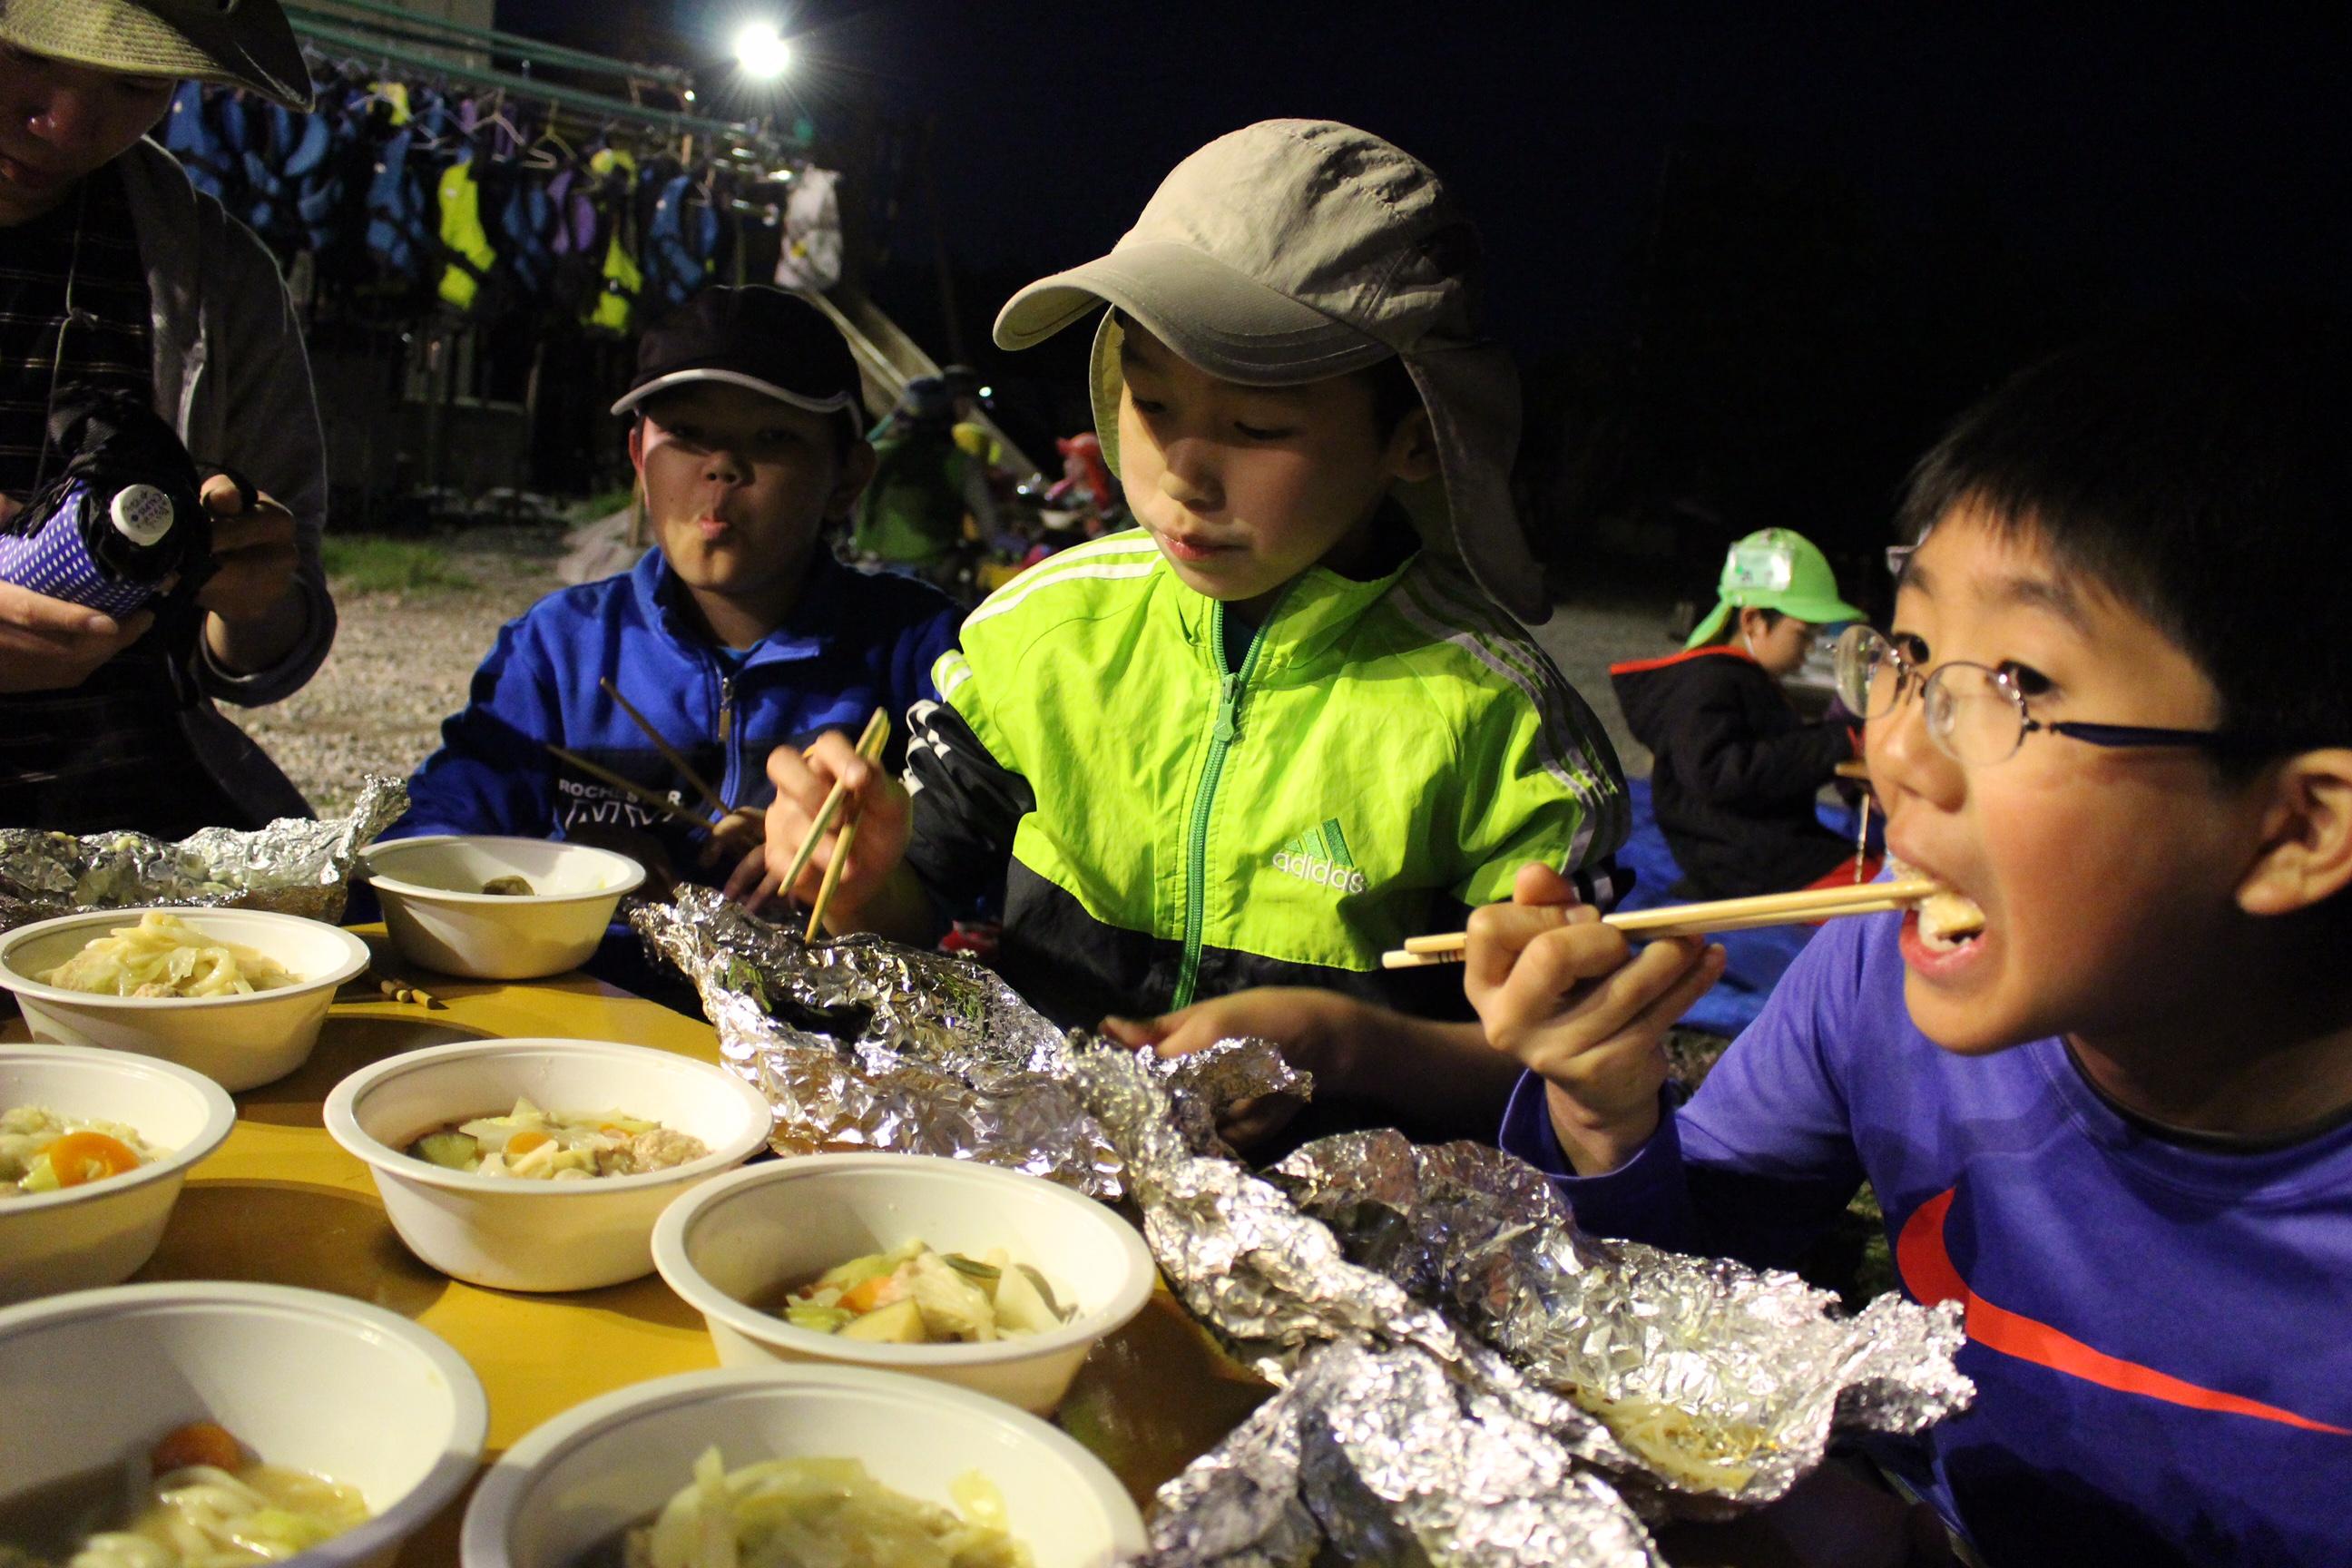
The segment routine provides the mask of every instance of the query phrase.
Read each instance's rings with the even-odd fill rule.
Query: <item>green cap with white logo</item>
[[[1864,619],[1864,612],[1842,600],[1830,563],[1817,546],[1792,531],[1776,528],[1760,531],[1736,542],[1729,550],[1718,584],[1718,601],[1710,614],[1699,623],[1685,645],[1693,649],[1712,642],[1740,607],[1769,609],[1813,625]]]

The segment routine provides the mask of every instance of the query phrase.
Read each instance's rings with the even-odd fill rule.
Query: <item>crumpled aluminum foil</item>
[[[1608,1401],[1648,1400],[1700,1415],[1722,1435],[1751,1433],[1754,1444],[1733,1461],[1753,1473],[1705,1485],[1664,1470],[1604,1428],[1584,1447],[1585,1455],[1640,1489],[1747,1506],[1778,1498],[1822,1458],[1833,1427],[1911,1435],[1968,1405],[1975,1391],[1952,1363],[1964,1336],[1957,1306],[1920,1307],[1890,1293],[1854,1316],[1832,1315],[1836,1299],[1790,1274],[1584,1236],[1551,1183],[1522,1160],[1471,1142],[1423,1148],[1391,1131],[1345,1134],[1304,1146],[1275,1168],[1274,1180],[1305,1212],[1333,1226],[1349,1256],[1465,1326],[1539,1388]]]
[[[80,837],[37,829],[0,828],[0,931],[82,910],[155,905],[236,907],[294,914],[334,924],[343,913],[351,872],[361,848],[406,811],[408,800],[405,783],[387,776],[367,776],[350,814],[331,819],[281,818],[257,831],[208,827],[177,842],[166,842],[127,831]]]
[[[1504,1403],[1456,1381],[1429,1354],[1348,1341],[1316,1349],[1286,1388],[1256,1410],[1214,1453],[1161,1488],[1151,1529],[1153,1568],[1304,1568],[1335,1552],[1349,1562],[1443,1564],[1454,1568],[1654,1568],[1663,1562],[1640,1520],[1600,1476],[1573,1468],[1565,1451]]]
[[[1952,1365],[1962,1337],[1957,1310],[1884,1299],[1855,1319],[1831,1318],[1832,1298],[1788,1276],[1584,1237],[1539,1172],[1483,1144],[1419,1148],[1395,1132],[1349,1134],[1307,1145],[1265,1177],[1189,1148],[1153,1076],[1108,1053],[1079,1061],[1084,1097],[1112,1137],[1164,1275],[1195,1314],[1284,1394],[1160,1492],[1153,1562],[1174,1565],[1307,1563],[1321,1542],[1374,1560],[1475,1564],[1555,1561],[1634,1566],[1655,1559],[1633,1516],[1719,1517],[1779,1497],[1822,1459],[1832,1427],[1912,1433],[1965,1405],[1974,1388]],[[1745,1478],[1699,1481],[1630,1447],[1577,1400],[1657,1399],[1721,1431],[1755,1426]],[[1607,1494],[1608,1506],[1554,1537],[1529,1513],[1556,1473],[1561,1509]],[[1549,1557],[1518,1555],[1528,1534],[1585,1543]],[[1345,1370],[1320,1370],[1349,1346]]]
[[[976,1159],[1050,1177],[1107,1200],[1123,1194],[1122,1158],[1076,1094],[1078,1059],[1126,1051],[1056,1029],[992,972],[969,960],[860,935],[813,945],[706,889],[681,886],[671,904],[636,904],[628,918],[651,946],[694,982],[719,1036],[721,1058],[762,1090],[777,1113],[771,1145],[783,1154],[844,1146]],[[1234,1043],[1171,1063],[1138,1063],[1138,1070],[1163,1086],[1172,1137],[1177,1117],[1200,1148],[1224,1149],[1213,1134],[1215,1110],[1235,1100],[1272,1092],[1308,1093],[1309,1084],[1263,1041]]]

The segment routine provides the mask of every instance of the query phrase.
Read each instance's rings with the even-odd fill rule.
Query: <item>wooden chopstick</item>
[[[1885,912],[1907,907],[1942,889],[1940,883],[1915,877],[1905,880],[1781,893],[1674,906],[1647,910],[1603,916],[1601,923],[1646,941],[1818,921],[1849,915]],[[1383,967],[1394,969],[1462,961],[1466,949],[1466,932],[1409,937],[1402,948],[1383,954]]]
[[[803,939],[807,943],[817,941],[824,912],[833,896],[852,847],[857,825],[855,812],[844,825],[812,909]],[[871,762],[878,762],[887,742],[891,725],[884,710],[877,709],[857,745],[858,753]],[[813,826],[812,833],[797,858],[793,876],[804,866],[815,838],[822,830],[822,811],[820,825]],[[837,809],[838,799],[845,792],[837,783],[825,805],[829,809]]]
[[[628,795],[652,808],[698,826],[710,826],[704,816],[681,805],[657,792],[549,742],[544,749],[561,761]]]
[[[610,678],[600,678],[600,685],[653,744],[660,754],[687,779],[708,804],[723,817],[733,810],[619,689]]]

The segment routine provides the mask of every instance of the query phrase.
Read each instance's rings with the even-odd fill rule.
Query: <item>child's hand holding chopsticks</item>
[[[1595,910],[1575,906],[1571,886],[1549,868],[1530,864],[1517,873],[1513,903],[1475,910],[1468,923],[1465,984],[1491,1045],[1544,1078],[1553,1131],[1579,1174],[1596,1174],[1613,1169],[1638,1150],[1657,1127],[1659,1096],[1667,1070],[1663,1043],[1666,1029],[1721,977],[1726,961],[1722,947],[1675,936],[1651,941],[1636,954],[1624,933],[1600,922]]]
[[[755,909],[768,897],[778,892],[814,906],[849,824],[856,824],[850,848],[825,906],[828,926],[836,931],[865,929],[859,914],[901,862],[909,836],[909,796],[879,761],[888,721],[878,710],[858,746],[842,731],[826,731],[803,752],[782,746],[770,754],[768,774],[777,793],[766,814],[764,863],[756,878],[748,876],[754,865],[748,860],[726,890]]]

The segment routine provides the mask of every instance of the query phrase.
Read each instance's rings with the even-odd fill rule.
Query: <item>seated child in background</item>
[[[2099,342],[2032,368],[1965,417],[1915,473],[1903,521],[1918,544],[1901,574],[1891,634],[1844,668],[1895,855],[1978,906],[1980,930],[1924,930],[1919,915],[1845,919],[1825,928],[1687,1105],[1664,1100],[1654,995],[1693,963],[1693,944],[1657,942],[1630,962],[1616,934],[1559,907],[1566,890],[1542,868],[1521,874],[1519,903],[1476,915],[1465,981],[1496,1046],[1530,1068],[1505,1121],[1503,1143],[1555,1174],[1589,1229],[1774,1266],[1796,1258],[1867,1179],[1876,1190],[1903,1287],[1916,1300],[1965,1304],[1973,1407],[1879,1460],[1994,1564],[2311,1564],[2344,1562],[2352,1458],[2352,643],[2334,633],[2352,570],[2352,362],[2338,336],[2293,345],[2212,324]]]
[[[929,666],[953,639],[954,610],[938,592],[908,579],[860,574],[835,562],[822,536],[846,518],[875,461],[860,433],[859,375],[845,340],[811,304],[772,288],[709,288],[641,341],[635,380],[613,411],[633,416],[628,447],[656,545],[628,573],[551,594],[507,626],[475,676],[469,705],[444,723],[444,744],[411,779],[411,809],[387,837],[446,832],[591,840],[632,855],[654,874],[651,897],[668,880],[760,882],[766,754],[837,725],[858,731],[877,706],[896,717],[931,691]],[[722,819],[601,684],[607,679],[737,813]],[[551,743],[672,801],[703,824],[671,815],[551,755]]]
[[[1815,816],[1816,795],[1860,749],[1858,733],[1843,723],[1804,721],[1780,684],[1801,666],[1816,631],[1823,624],[1863,619],[1862,612],[1842,601],[1830,564],[1816,547],[1794,531],[1769,528],[1734,543],[1721,574],[1718,602],[1676,656],[1612,666],[1612,683],[1633,733],[1653,752],[1652,800],[1658,823],[1685,878],[1672,892],[1677,900],[1727,898],[1796,889],[1828,879],[1853,879],[1854,850]]]
[[[917,709],[907,786],[856,762],[844,735],[772,758],[771,858],[790,855],[835,778],[847,781],[865,814],[828,919],[833,927],[928,941],[954,903],[1001,879],[1006,887],[1001,969],[1025,997],[1060,1023],[1095,1027],[1110,1013],[1156,1012],[1244,992],[1257,1032],[1306,1050],[1332,1099],[1384,1090],[1387,1034],[1413,1025],[1379,1005],[1441,1007],[1463,1021],[1432,1047],[1453,1065],[1407,1107],[1467,1127],[1508,1090],[1448,975],[1382,970],[1381,952],[1507,891],[1512,871],[1531,858],[1568,874],[1599,862],[1623,837],[1623,784],[1603,731],[1535,642],[1489,595],[1538,619],[1549,611],[1507,491],[1518,404],[1508,356],[1475,331],[1476,237],[1424,165],[1365,132],[1327,122],[1281,120],[1224,136],[1181,163],[1108,256],[1022,289],[998,318],[997,342],[1026,348],[1108,305],[1092,357],[1097,433],[1139,527],[1055,554],[985,601],[937,670],[941,700]],[[1130,1040],[1159,1039],[1183,1029],[1183,1016],[1125,1028]],[[1352,1070],[1304,1042],[1348,1040]],[[794,892],[809,893],[831,853],[829,839]]]

